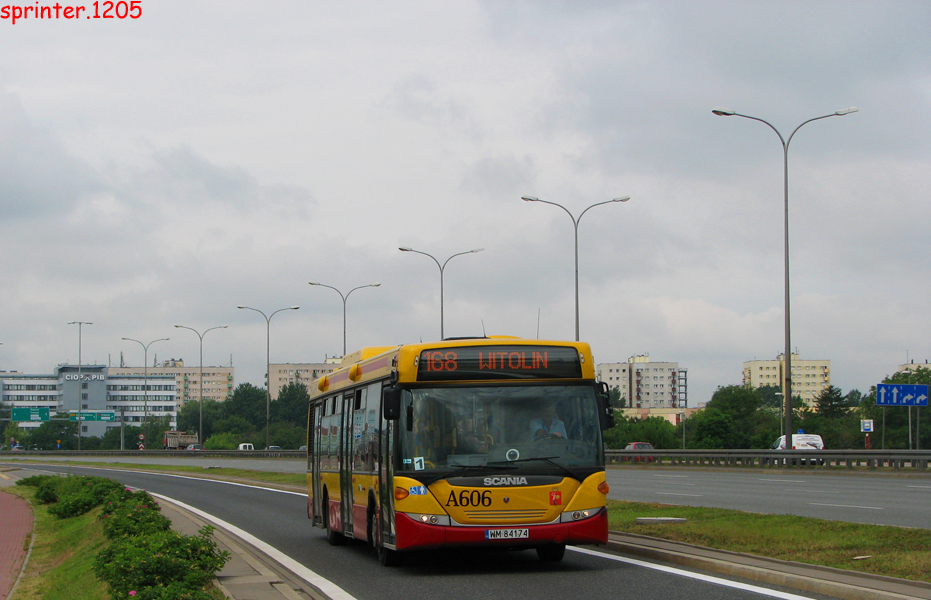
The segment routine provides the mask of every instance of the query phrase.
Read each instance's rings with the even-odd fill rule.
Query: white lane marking
[[[805,483],[805,480],[795,480],[777,479],[759,478],[760,481],[774,482],[787,483]]]
[[[674,493],[672,492],[656,492],[657,495],[665,495],[680,496],[699,497],[703,497],[703,495],[697,494]]]
[[[931,489],[931,486],[921,486],[907,485],[906,488],[921,489]]]
[[[884,510],[884,508],[878,507],[865,506],[849,505],[829,504],[817,503],[808,503],[811,505],[832,507],[851,508],[861,509],[878,510]]]
[[[580,547],[568,547],[567,550],[582,553],[632,565],[698,580],[713,584],[751,592],[784,600],[814,600],[810,597],[772,590],[748,584],[726,580],[722,578],[691,572],[676,568],[647,562]]]
[[[290,571],[334,600],[357,600],[353,596],[334,583],[311,570],[276,548],[239,528],[208,513],[167,496],[160,494],[148,492],[153,496],[175,504],[213,523],[259,549],[262,552],[268,555]]]
[[[682,475],[653,475],[654,478],[687,478],[690,476]]]

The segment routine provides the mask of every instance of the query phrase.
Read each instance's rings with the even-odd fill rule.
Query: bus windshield
[[[405,390],[402,399],[400,430],[400,472],[465,470],[490,468],[517,468],[574,473],[603,466],[603,451],[595,389],[591,384],[581,385],[544,385],[420,388]]]

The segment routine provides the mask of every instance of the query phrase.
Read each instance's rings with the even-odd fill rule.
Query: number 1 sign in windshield
[[[928,386],[915,384],[877,384],[877,398],[876,405],[881,406],[928,406]]]

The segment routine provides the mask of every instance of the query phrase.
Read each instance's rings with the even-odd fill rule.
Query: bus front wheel
[[[551,544],[553,545],[540,546],[536,548],[539,559],[544,562],[558,562],[562,560],[564,556],[566,548],[566,544]]]

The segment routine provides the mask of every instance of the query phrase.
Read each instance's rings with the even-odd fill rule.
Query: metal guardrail
[[[931,451],[925,450],[719,450],[654,450],[646,451],[624,450],[605,450],[606,464],[633,464],[665,466],[746,467],[765,468],[786,467],[813,468],[835,467],[902,470],[909,469],[928,471],[931,460]]]
[[[739,467],[769,468],[784,467],[813,468],[835,467],[902,470],[909,469],[926,472],[931,464],[931,450],[799,450],[785,451],[763,450],[658,450],[642,451],[609,449],[605,451],[606,465],[630,464],[664,466]],[[133,456],[138,457],[223,458],[251,458],[302,459],[306,457],[306,452],[301,450],[251,451],[227,450],[140,450],[44,451],[28,450],[20,452],[0,452],[0,456],[86,456],[109,457]]]
[[[245,458],[306,458],[306,452],[302,450],[276,450],[272,451],[256,450],[249,451],[227,450],[122,450],[51,450],[27,450],[16,452],[1,452],[0,456],[41,456],[45,457],[64,456],[78,456],[119,457],[123,456],[150,457],[213,458],[224,457]]]

